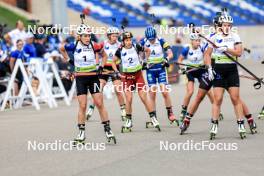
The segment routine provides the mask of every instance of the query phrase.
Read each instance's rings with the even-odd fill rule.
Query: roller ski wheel
[[[111,143],[112,140],[115,145],[116,143],[116,138],[114,137],[109,137],[108,139],[107,137],[107,142],[110,143]]]
[[[210,133],[210,140],[214,140],[216,136],[216,134],[214,133]]]
[[[75,148],[78,144],[80,144],[84,145],[85,143],[85,139],[74,139],[74,142],[73,140],[72,144]]]
[[[169,122],[171,123],[169,124],[179,126],[179,120],[174,120]]]
[[[125,133],[132,132],[132,128],[128,127],[124,127],[124,125],[121,129],[121,133]]]
[[[258,119],[259,119],[263,120],[264,118],[264,112],[262,112],[258,115]]]
[[[146,128],[152,128],[153,127],[153,123],[151,122],[146,122]]]
[[[224,119],[223,115],[224,114],[220,113],[219,118],[220,121],[223,121]]]
[[[178,121],[173,113],[171,113],[168,117],[169,120],[171,125],[175,125],[179,126],[179,121]]]
[[[247,138],[246,137],[246,132],[240,132],[239,135],[240,133],[240,138],[243,139]]]

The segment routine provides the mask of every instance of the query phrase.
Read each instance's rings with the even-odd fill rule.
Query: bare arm
[[[234,49],[232,49],[228,48],[226,52],[232,55],[232,56],[239,57],[243,54],[242,53],[243,49],[242,44],[238,44],[234,46]]]
[[[144,47],[145,56],[146,60],[149,58],[151,51],[148,47]]]
[[[116,61],[118,61],[120,59],[116,56],[115,55],[112,61],[112,67],[115,72],[118,72],[117,65],[116,66]]]
[[[103,68],[106,63],[107,61],[107,55],[105,51],[103,49],[102,52],[102,64]]]
[[[64,59],[64,61],[69,62],[70,59],[68,55],[67,51],[66,51],[64,46],[66,45],[64,43],[59,49],[59,50],[61,53]]]
[[[10,63],[9,64],[11,72],[13,72],[16,60],[15,58],[11,57],[10,59]]]
[[[211,57],[213,50],[212,48],[208,47],[205,52],[204,55],[204,61],[205,65],[209,65],[207,66],[211,65]]]

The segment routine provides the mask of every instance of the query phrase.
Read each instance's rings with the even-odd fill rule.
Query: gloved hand
[[[212,65],[208,66],[208,70],[207,68],[208,72],[208,78],[210,81],[214,80],[214,76],[212,67],[210,66]]]
[[[103,66],[99,66],[97,70],[97,75],[102,75],[102,74],[104,67]]]
[[[215,49],[219,52],[222,53],[227,51],[228,47],[226,46],[219,46]]]
[[[167,57],[164,59],[163,66],[164,67],[169,67],[171,65],[167,62],[169,62],[169,59]]]
[[[113,77],[117,79],[120,79],[121,77],[121,75],[119,71],[115,71],[113,74]]]
[[[185,67],[181,67],[179,71],[180,74],[186,74],[187,68]]]
[[[147,70],[148,68],[148,64],[145,62],[143,62],[142,66],[142,70]]]

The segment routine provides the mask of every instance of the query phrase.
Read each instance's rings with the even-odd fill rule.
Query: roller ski
[[[93,105],[90,105],[88,110],[86,114],[86,117],[87,121],[90,119],[94,111],[95,105],[91,104]]]
[[[176,125],[179,126],[179,121],[178,121],[173,113],[170,113],[168,117],[168,118],[170,122],[170,124]]]
[[[238,121],[237,120],[238,126],[239,134],[241,138],[241,139],[245,139],[246,137],[246,130],[244,125],[244,121],[242,120]]]
[[[105,127],[105,132],[107,141],[109,144],[112,140],[115,145],[116,143],[116,139],[113,133],[110,128],[110,127],[106,128]]]
[[[132,131],[132,120],[128,118],[127,117],[124,125],[123,125],[121,129],[121,133],[133,132]]]
[[[257,126],[254,120],[253,119],[252,117],[251,119],[249,119],[247,120],[251,133],[252,134],[258,133],[257,132]]]
[[[85,130],[80,130],[78,136],[74,139],[73,144],[74,147],[78,145],[79,144],[80,144],[84,145],[85,143]]]
[[[262,110],[260,113],[259,112],[258,119],[264,119],[264,106]]]
[[[185,134],[184,133],[188,128],[190,124],[190,119],[189,118],[185,118],[183,121],[183,122],[180,127],[180,131],[181,129],[180,134],[181,135]]]
[[[150,122],[146,122],[146,128],[148,128],[153,127],[158,129],[158,131],[161,131],[159,123],[156,117],[154,115],[152,118],[151,116],[151,121]]]
[[[218,121],[216,120],[212,120],[212,124],[210,132],[210,140],[216,139],[215,138],[218,131]]]

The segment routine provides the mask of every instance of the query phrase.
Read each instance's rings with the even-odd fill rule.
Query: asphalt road
[[[133,107],[134,126],[132,133],[121,134],[121,127],[123,123],[120,119],[116,98],[104,101],[111,119],[112,129],[117,138],[117,145],[107,144],[97,110],[86,126],[86,131],[88,150],[78,150],[74,148],[68,151],[58,150],[43,150],[44,143],[67,143],[77,135],[76,123],[77,105],[75,100],[69,108],[61,102],[58,109],[50,109],[45,105],[41,106],[41,110],[37,111],[31,107],[12,111],[0,112],[0,175],[65,175],[90,175],[104,175],[113,176],[124,175],[129,176],[140,175],[201,175],[205,176],[230,175],[234,176],[263,175],[264,154],[263,150],[264,144],[263,121],[255,118],[258,126],[258,133],[254,135],[249,134],[249,129],[245,140],[240,139],[233,109],[227,94],[226,93],[222,109],[225,119],[220,123],[217,137],[210,146],[222,145],[227,146],[228,151],[214,150],[208,147],[203,150],[188,149],[178,146],[184,143],[204,143],[209,145],[209,120],[211,116],[211,106],[208,99],[203,102],[192,121],[189,129],[185,135],[179,136],[179,128],[169,124],[161,95],[157,96],[157,111],[162,131],[158,132],[154,129],[146,129],[144,124],[148,117],[137,95],[135,95]],[[252,81],[241,79],[241,95],[255,117],[263,106],[264,89],[256,90],[252,88]],[[175,113],[179,117],[184,91],[184,85],[175,85],[171,94]],[[247,66],[263,77],[263,65],[255,65],[246,61]],[[29,147],[35,141],[39,147],[36,151]]]

